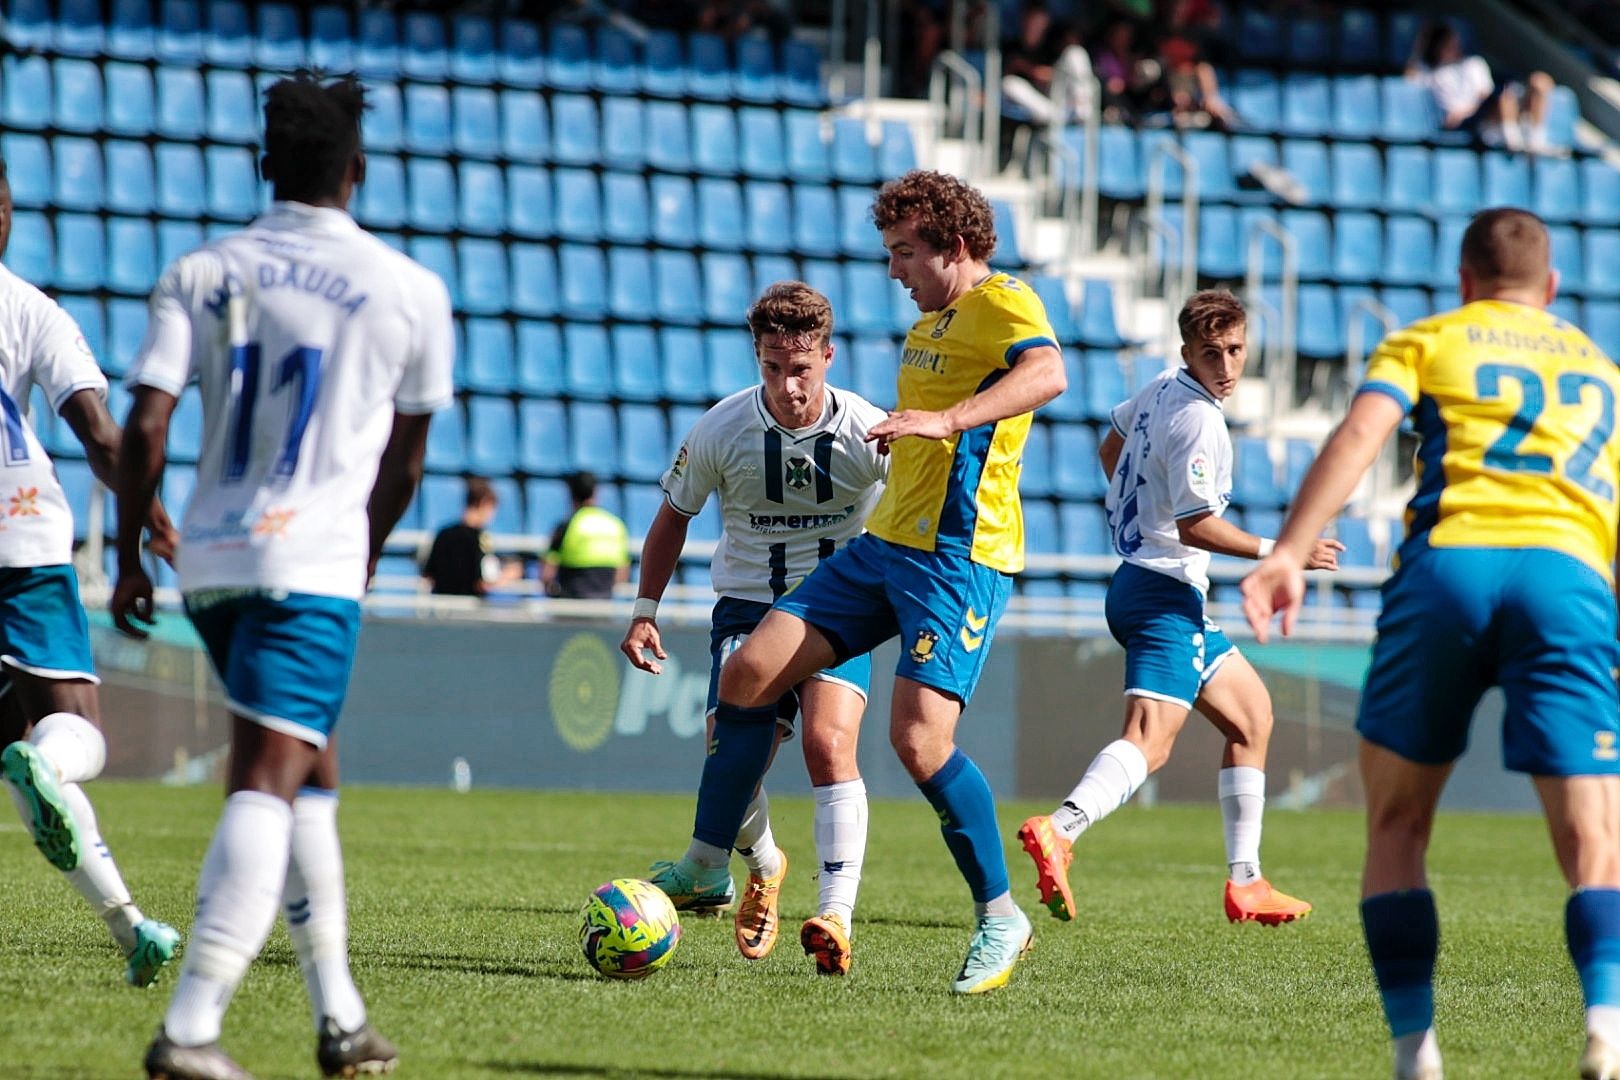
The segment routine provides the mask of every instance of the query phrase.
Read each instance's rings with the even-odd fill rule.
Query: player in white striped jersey
[[[747,312],[763,383],[728,396],[695,423],[661,482],[667,498],[646,537],[640,567],[639,600],[621,648],[638,668],[658,675],[663,652],[655,613],[686,538],[687,524],[718,491],[724,529],[710,569],[717,598],[711,635],[712,661],[708,708],[712,724],[720,667],[779,599],[836,549],[861,532],[886,478],[888,458],[864,437],[887,414],[857,395],[825,385],[833,356],[831,307],[823,295],[799,281],[771,285]],[[824,974],[845,974],[850,962],[849,934],[865,848],[867,807],[856,758],[856,743],[870,677],[870,658],[863,655],[808,678],[779,702],[777,740],[788,734],[801,707],[805,715],[804,755],[816,797],[814,832],[821,866],[819,914],[803,925],[800,941]],[[738,948],[749,960],[768,956],[778,936],[778,890],[788,865],[771,832],[763,786],[755,790],[735,846],[749,867],[749,882],[734,922]],[[683,859],[654,865],[654,879],[683,909],[720,911],[734,901],[729,848],[705,829],[703,793],[713,784],[753,782],[705,770],[692,843]]]
[[[99,680],[94,672],[88,626],[71,560],[73,525],[70,507],[52,463],[29,421],[30,389],[36,385],[83,445],[90,468],[105,484],[116,480],[119,429],[105,408],[106,381],[77,325],[65,311],[30,284],[0,266],[0,746],[0,774],[43,856],[62,872],[106,924],[128,960],[125,979],[136,986],[147,986],[174,954],[179,934],[164,923],[146,918],[134,904],[98,828],[95,812],[80,785],[100,773],[107,753],[99,724]],[[155,549],[172,554],[173,530],[160,505],[148,500]],[[0,159],[0,255],[10,238],[11,200],[5,165]]]
[[[360,229],[345,211],[366,164],[360,148],[361,85],[351,77],[328,83],[305,73],[276,83],[266,92],[264,174],[272,182],[274,205],[249,226],[176,260],[153,291],[148,333],[129,376],[137,398],[125,436],[119,497],[119,576],[112,607],[120,626],[150,614],[151,585],[137,561],[135,508],[145,504],[161,478],[169,419],[182,389],[195,377],[203,400],[203,443],[195,492],[183,523],[178,571],[186,608],[224,685],[234,724],[227,800],[199,879],[197,918],[176,992],[146,1059],[147,1074],[172,1080],[243,1076],[217,1043],[225,1005],[274,924],[279,896],[309,992],[317,1031],[317,1060],[325,1075],[383,1071],[396,1061],[395,1049],[372,1028],[348,969],[342,860],[335,823],[337,768],[332,732],[346,691],[360,620],[359,601],[386,537],[409,503],[420,475],[431,414],[452,402],[453,333],[448,293],[439,278]]]

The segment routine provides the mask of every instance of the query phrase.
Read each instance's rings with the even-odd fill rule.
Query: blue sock
[[[1439,942],[1438,917],[1432,894],[1427,888],[1386,893],[1366,898],[1361,902],[1361,913],[1368,950],[1392,1036],[1396,1038],[1428,1029],[1433,1023],[1433,977]]]
[[[984,903],[1008,891],[1008,873],[991,790],[980,769],[958,748],[939,771],[918,786],[940,817],[942,835],[977,903]]]
[[[1620,1006],[1620,890],[1609,888],[1583,888],[1571,895],[1566,906],[1566,935],[1570,953],[1581,982],[1586,1006]]]
[[[698,794],[693,834],[694,839],[728,850],[732,848],[756,787],[765,774],[775,736],[777,703],[755,708],[744,708],[720,702],[716,709],[713,736],[703,768]]]

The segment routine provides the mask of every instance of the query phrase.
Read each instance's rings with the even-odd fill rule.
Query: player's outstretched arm
[[[1013,367],[990,387],[943,411],[905,410],[894,412],[868,430],[867,441],[877,440],[882,448],[901,438],[912,436],[934,439],[948,438],[956,433],[1032,411],[1063,393],[1067,384],[1061,353],[1053,346],[1037,346],[1022,353]]]
[[[640,560],[637,608],[621,644],[621,650],[635,667],[656,675],[663,671],[658,661],[667,658],[656,621],[656,606],[666,589],[686,540],[690,519],[675,509],[666,499],[648,530]]]
[[[1323,529],[1343,507],[1382,446],[1404,417],[1404,405],[1388,394],[1376,391],[1357,394],[1347,415],[1331,435],[1301,483],[1273,552],[1242,581],[1245,615],[1259,642],[1267,639],[1271,617],[1281,612],[1283,635],[1291,634],[1304,594],[1303,570],[1310,562]]]
[[[1176,521],[1181,543],[1217,554],[1253,559],[1263,558],[1270,551],[1274,541],[1249,533],[1232,523],[1210,512]],[[1317,538],[1303,569],[1338,570],[1337,556],[1345,546],[1335,539]]]
[[[148,634],[133,621],[153,622],[152,584],[140,560],[140,539],[164,471],[166,441],[171,418],[179,398],[174,394],[149,386],[137,386],[128,422],[122,434],[116,475],[117,539],[118,577],[109,606],[117,629],[133,637],[144,638]]]
[[[390,436],[380,460],[378,474],[367,505],[370,530],[370,542],[367,569],[367,582],[373,576],[385,542],[408,507],[422,478],[431,413],[405,414],[396,412]]]
[[[107,488],[116,492],[118,483],[119,457],[122,432],[106,408],[101,395],[97,390],[87,388],[74,393],[63,403],[59,412],[85,450],[87,463],[95,477]],[[155,554],[171,563],[178,543],[178,532],[158,497],[153,497],[145,524],[150,534],[149,547]]]

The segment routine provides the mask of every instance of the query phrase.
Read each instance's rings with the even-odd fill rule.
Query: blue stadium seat
[[[1057,276],[1046,274],[1033,274],[1026,280],[1043,304],[1048,320],[1057,336],[1059,343],[1066,345],[1079,339],[1079,328],[1063,280]]]
[[[1305,189],[1307,203],[1314,205],[1325,205],[1331,197],[1332,188],[1326,144],[1317,140],[1289,139],[1283,141],[1281,151],[1281,165],[1291,172]]]
[[[355,68],[366,81],[393,82],[397,79],[401,62],[400,34],[396,16],[392,9],[367,6],[359,10]]]
[[[707,402],[709,387],[708,372],[702,336],[698,330],[687,327],[665,327],[659,330],[659,350],[663,364],[662,386],[665,394],[674,401],[689,403]]]
[[[813,44],[795,39],[790,39],[783,44],[781,52],[782,66],[779,77],[779,88],[781,99],[791,105],[819,110],[828,103],[828,96],[821,75],[822,56]]]
[[[93,61],[78,59],[59,59],[53,62],[53,88],[51,101],[53,108],[54,126],[65,131],[89,133],[97,131],[103,126],[103,86],[100,68]]]
[[[1246,256],[1244,247],[1238,238],[1238,214],[1233,208],[1219,205],[1209,205],[1201,209],[1198,220],[1198,272],[1205,277],[1230,279],[1240,277],[1244,273]]]
[[[455,248],[449,238],[441,236],[418,235],[407,239],[405,253],[441,278],[448,291],[453,309],[462,309],[461,285],[463,281],[457,271]]]
[[[1580,166],[1581,208],[1579,219],[1588,226],[1598,225],[1607,226],[1620,225],[1620,170],[1602,159],[1593,158],[1582,161]]]
[[[839,248],[844,255],[858,259],[887,260],[887,253],[882,244],[881,235],[873,225],[869,212],[873,192],[868,188],[854,187],[846,184],[839,186],[837,192],[838,212],[837,216]],[[1000,236],[1003,241],[995,256],[1000,266],[1017,268],[1022,263],[1017,247],[1017,238],[1010,221],[997,223]]]
[[[831,177],[831,159],[828,144],[822,133],[821,118],[816,114],[802,109],[787,109],[784,114],[784,136],[787,153],[788,175],[800,182],[824,182]]]
[[[101,287],[106,267],[104,234],[101,222],[96,216],[74,213],[61,213],[56,216],[56,255],[55,270],[52,281],[57,287],[74,290],[88,290]]]
[[[746,247],[752,252],[780,253],[789,250],[792,231],[788,224],[793,220],[786,185],[751,180],[743,185],[746,223]]]
[[[211,65],[236,68],[249,67],[253,61],[253,35],[246,6],[236,0],[212,0],[208,5],[208,30],[203,39],[204,57]]]
[[[1296,265],[1301,280],[1320,280],[1330,276],[1333,264],[1334,247],[1326,215],[1318,211],[1289,209],[1282,212],[1279,219],[1283,228],[1293,236],[1296,242]]]
[[[1385,168],[1384,205],[1389,212],[1424,213],[1433,205],[1433,164],[1429,150],[1418,146],[1393,146],[1386,153]]]
[[[202,6],[191,0],[162,0],[160,7],[160,19],[155,40],[155,56],[161,63],[194,64],[201,62],[203,55],[203,37],[200,19]]]
[[[834,369],[831,378],[834,384],[848,387],[864,398],[880,406],[894,401],[896,395],[895,348],[888,338],[857,337],[847,351],[835,355],[835,365],[842,365],[842,370]]]
[[[170,264],[176,259],[200,246],[204,239],[201,226],[194,221],[159,221],[157,228],[157,264],[160,269]]]
[[[410,152],[429,155],[445,155],[452,149],[453,135],[449,92],[445,87],[416,84],[406,84],[403,94],[405,113],[404,146]]]
[[[416,499],[416,514],[426,529],[435,530],[458,521],[464,506],[464,483],[460,477],[436,475],[430,475],[423,478]]]
[[[173,143],[160,143],[156,148],[154,156],[157,182],[157,207],[159,212],[176,217],[192,217],[196,214],[199,197],[205,190],[205,177],[201,153],[196,146]]]
[[[1575,228],[1568,225],[1552,225],[1548,228],[1551,261],[1560,278],[1559,291],[1578,296],[1588,291],[1580,237]]]
[[[1573,295],[1561,292],[1547,308],[1548,313],[1562,320],[1575,326],[1581,326],[1581,304]]]
[[[624,31],[605,23],[597,25],[595,50],[591,76],[592,87],[605,95],[625,95],[638,93],[641,88],[640,74],[642,67],[639,47],[636,40]]]
[[[107,55],[127,60],[146,60],[155,56],[155,41],[150,0],[113,0],[110,17],[105,28],[105,51]],[[101,5],[93,0],[79,0],[71,6],[98,27],[102,18]],[[93,55],[103,51],[97,48],[86,55]]]
[[[499,114],[499,99],[494,91],[486,87],[456,87],[452,94],[453,148],[461,155],[483,159],[493,159],[501,152],[501,128]]]
[[[444,24],[437,12],[409,11],[402,16],[400,71],[409,78],[436,83],[444,82],[448,73],[448,49]]]
[[[102,69],[106,95],[106,104],[103,113],[104,130],[113,134],[144,136],[151,133],[155,126],[154,92],[151,73],[146,67],[132,64],[109,62]]]
[[[1242,69],[1236,72],[1230,83],[1230,102],[1246,129],[1259,132],[1274,132],[1281,129],[1282,108],[1279,79],[1268,71],[1252,69]]]
[[[1425,15],[1419,9],[1406,10],[1393,10],[1386,13],[1386,30],[1384,50],[1384,60],[1386,67],[1398,69],[1408,62],[1411,56],[1416,38],[1423,26]]]
[[[700,104],[691,107],[693,165],[697,171],[717,175],[731,176],[740,170],[736,127],[732,110],[723,106]]]
[[[551,174],[555,185],[555,220],[557,235],[564,239],[594,242],[602,238],[602,220],[600,194],[596,174],[584,169],[558,169]]]
[[[565,387],[564,358],[560,333],[556,324],[549,321],[526,320],[518,322],[516,341],[517,383],[520,393],[528,397],[549,399],[561,395]],[[542,249],[549,255],[549,249]]]
[[[463,231],[482,235],[499,235],[506,227],[505,183],[500,167],[492,163],[464,159],[460,165],[457,185],[459,197],[458,222]]]
[[[689,324],[701,322],[703,315],[703,298],[697,257],[688,251],[657,250],[654,254],[654,277],[657,299],[657,317],[667,322]],[[646,294],[642,295],[642,304],[644,308]]]
[[[1099,130],[1097,183],[1101,194],[1111,199],[1130,201],[1142,198],[1144,192],[1143,181],[1145,173],[1135,130],[1125,126],[1104,124]],[[1078,153],[1083,153],[1083,144],[1079,137],[1078,129],[1071,129],[1064,135],[1068,145]]]
[[[1606,229],[1587,229],[1584,234],[1584,251],[1586,271],[1586,289],[1588,294],[1608,298],[1620,296],[1620,232]]]
[[[1569,222],[1577,220],[1580,210],[1579,172],[1577,164],[1571,159],[1539,156],[1535,158],[1532,173],[1530,208],[1545,220],[1553,222]]]
[[[510,284],[506,251],[498,240],[474,238],[465,238],[458,241],[458,259],[461,275],[461,299],[458,308],[472,314],[497,315],[505,313],[510,308]]]
[[[533,535],[548,536],[571,514],[572,507],[565,481],[558,479],[531,479],[524,484],[525,508],[524,531]]]
[[[613,243],[638,244],[644,243],[649,239],[651,218],[647,188],[644,179],[639,174],[607,172],[602,176],[603,230],[606,239]]]
[[[206,151],[208,213],[212,216],[245,223],[261,210],[260,186],[252,151],[239,147],[209,146]]]
[[[1233,502],[1247,510],[1252,508],[1273,509],[1282,506],[1286,500],[1286,494],[1279,488],[1276,465],[1266,439],[1250,436],[1238,436],[1233,441]]]
[[[1081,340],[1094,348],[1123,348],[1129,343],[1118,329],[1112,286],[1105,280],[1086,281],[1081,304],[1080,322]]]
[[[538,88],[546,79],[546,67],[540,32],[536,24],[528,20],[507,18],[501,21],[497,57],[497,75],[500,83],[524,89]]]
[[[794,208],[792,228],[793,246],[799,253],[812,256],[832,256],[837,254],[839,237],[837,200],[831,188],[800,182],[793,188],[793,204]]]
[[[1308,284],[1300,287],[1298,294],[1298,348],[1301,354],[1314,357],[1329,358],[1341,356],[1344,351],[1345,343],[1339,302],[1335,290],[1329,285]]]
[[[536,244],[516,243],[509,248],[512,276],[512,300],[514,311],[521,315],[543,317],[555,314],[558,309],[558,288],[559,276],[557,262],[551,248]],[[598,255],[595,284],[597,299],[589,308],[599,315],[601,308],[601,295],[604,289],[600,260]]]
[[[743,254],[710,252],[702,256],[703,313],[706,320],[713,323],[735,324],[742,318],[753,298],[749,266]]]
[[[1549,99],[1545,125],[1548,144],[1553,147],[1567,149],[1574,145],[1575,124],[1579,117],[1579,106],[1573,88],[1560,84],[1555,86]]]
[[[365,226],[372,229],[391,229],[400,227],[405,223],[406,203],[405,169],[397,157],[379,154],[368,155],[366,181],[357,191],[358,217]]]
[[[1203,202],[1230,202],[1236,195],[1237,189],[1228,152],[1228,137],[1223,133],[1204,130],[1187,131],[1183,137],[1183,148],[1197,164],[1199,197]]]
[[[798,260],[787,256],[766,254],[757,254],[752,258],[754,291],[757,294],[776,281],[792,280],[802,280],[802,274]]]
[[[697,230],[696,200],[691,180],[684,176],[654,175],[650,187],[652,218],[652,235],[657,243],[675,247],[690,247],[696,242]]]
[[[688,61],[686,72],[686,94],[699,100],[721,102],[730,100],[733,89],[730,56],[724,39],[708,33],[692,33],[687,37]]]
[[[1291,502],[1294,496],[1300,491],[1304,477],[1316,455],[1315,447],[1304,439],[1290,438],[1285,442],[1283,469],[1283,493],[1285,502]]]
[[[1060,515],[1063,553],[1070,555],[1097,556],[1113,555],[1111,534],[1103,507],[1096,503],[1066,503],[1061,506]]]
[[[632,538],[644,537],[665,501],[665,496],[657,485],[649,483],[625,483],[621,516]],[[692,537],[690,530],[687,536]]]
[[[649,94],[659,97],[679,98],[686,93],[687,76],[685,59],[679,35],[666,31],[655,30],[643,40],[642,88]]]
[[[147,304],[145,300],[122,299],[114,298],[107,302],[107,350],[100,358],[103,369],[111,376],[120,377],[125,373],[137,354],[144,338],[147,324]],[[123,415],[115,414],[115,419],[123,420]]]
[[[612,356],[607,328],[599,323],[569,323],[564,326],[565,384],[568,396],[592,400],[606,400],[612,397],[615,389]],[[645,252],[633,252],[628,249],[615,249],[610,256],[610,266],[617,270],[614,257],[623,253],[645,256]]]
[[[548,118],[544,101],[539,95],[504,89],[501,94],[501,153],[508,159],[525,162],[538,162],[547,159],[550,143]],[[371,138],[371,127],[367,127],[367,139]]]
[[[409,158],[406,167],[408,199],[407,206],[407,225],[422,231],[440,233],[449,231],[454,227],[455,181],[453,169],[447,161],[421,157]]]
[[[571,403],[568,407],[569,466],[573,469],[587,469],[601,462],[603,448],[620,446],[618,425],[613,407],[608,403]]]
[[[257,139],[259,124],[252,81],[245,72],[219,69],[209,70],[206,79],[207,88],[206,133],[214,141],[233,143],[250,143]]]
[[[376,83],[368,87],[368,108],[364,123],[364,139],[368,152],[400,150],[404,144],[404,107],[399,86],[392,83]]]
[[[60,135],[52,143],[54,161],[50,172],[53,193],[52,201],[57,207],[76,210],[99,210],[103,203],[103,180],[102,153],[92,139]]]
[[[1361,350],[1364,358],[1384,335],[1383,323],[1367,308],[1366,303],[1378,303],[1381,295],[1368,285],[1356,285],[1346,284],[1337,289],[1338,312],[1344,350],[1347,355],[1352,330],[1359,327],[1361,334]]]
[[[486,85],[495,81],[497,77],[496,47],[494,26],[490,19],[481,15],[463,13],[452,17],[452,36],[453,46],[450,52],[450,72],[455,81],[468,84]]]
[[[896,177],[917,167],[917,159],[910,127],[905,121],[887,120],[882,122],[880,142],[877,149],[879,177]]]
[[[15,206],[29,208],[41,208],[50,203],[53,197],[50,146],[42,136],[8,132],[0,136],[0,154],[7,161],[12,199]]]
[[[159,67],[156,74],[156,133],[167,138],[186,140],[197,139],[205,133],[204,100],[204,82],[198,70],[167,67]]]
[[[188,463],[197,461],[201,447],[202,413],[200,396],[195,388],[188,388],[181,396],[172,416],[168,443],[169,457]],[[172,507],[186,501],[193,487],[194,471],[189,469],[180,473],[184,480],[184,495],[171,500],[170,493],[165,485],[164,501]],[[171,510],[171,513],[180,514],[181,510]]]
[[[839,322],[858,333],[886,333],[894,323],[890,301],[892,295],[886,279],[886,273],[881,265],[868,262],[850,262],[845,264],[844,292],[847,307],[839,313]]]
[[[504,476],[514,472],[517,459],[517,420],[513,404],[507,399],[474,395],[467,401],[467,466],[474,473],[489,476]]]
[[[739,163],[741,171],[748,176],[769,179],[782,178],[786,172],[786,160],[781,119],[776,110],[746,106],[737,112],[739,132]]]
[[[1106,483],[1098,458],[1098,437],[1096,431],[1087,424],[1054,424],[1053,448],[1055,490],[1062,498],[1083,500],[1100,499],[1104,494]]]
[[[879,179],[877,157],[864,120],[850,117],[840,117],[834,120],[831,147],[834,177],[843,182],[857,184],[873,184]]]
[[[1376,76],[1370,75],[1339,76],[1333,82],[1333,138],[1338,139],[1371,139],[1378,135],[1381,127],[1379,82]]]
[[[1414,216],[1392,216],[1387,219],[1384,245],[1385,263],[1382,282],[1395,285],[1428,285],[1433,275],[1435,263],[1434,230],[1427,220]]]
[[[639,170],[646,161],[646,136],[644,132],[645,107],[641,99],[629,97],[607,97],[602,101],[602,163],[610,168],[632,169]]]
[[[322,70],[335,71],[355,70],[357,62],[354,35],[347,10],[334,4],[323,4],[312,9],[310,13],[310,33],[308,43],[308,56],[311,66]]]
[[[647,251],[638,248],[614,247],[608,253],[609,313],[617,319],[644,320],[654,316],[653,303],[656,289],[652,262]],[[691,287],[694,282],[690,280],[681,284]]]
[[[1062,349],[1067,383],[1066,391],[1041,408],[1041,415],[1051,421],[1080,421],[1086,419],[1084,384],[1084,354],[1080,349],[1069,346]]]
[[[685,107],[677,102],[649,102],[646,108],[647,162],[653,168],[669,172],[685,173],[692,171],[692,159],[688,125]]]
[[[60,305],[78,326],[93,357],[99,360],[105,351],[106,345],[105,315],[101,302],[91,297],[64,295],[59,300]]]
[[[1529,159],[1523,155],[1494,151],[1483,153],[1482,188],[1481,206],[1528,206],[1531,201],[1531,168]]]
[[[705,347],[709,360],[708,370],[709,374],[708,391],[711,398],[720,399],[746,387],[754,385],[760,381],[759,369],[749,333],[738,329],[721,329],[708,331],[704,336]]]
[[[51,47],[54,21],[50,5],[46,0],[13,0],[7,6],[6,21],[0,28],[4,33],[4,43],[21,51],[45,50]]]
[[[1382,226],[1377,216],[1371,213],[1346,211],[1336,215],[1334,226],[1334,245],[1332,275],[1341,282],[1370,282],[1379,277],[1383,266]]]
[[[1354,517],[1344,514],[1336,520],[1335,537],[1346,546],[1340,557],[1342,564],[1351,567],[1375,567],[1380,565],[1377,555],[1377,547],[1372,537],[1368,521],[1364,518]]]
[[[708,248],[731,251],[741,249],[745,243],[744,211],[741,190],[735,181],[705,178],[697,182],[698,238],[701,245]]]
[[[1620,301],[1589,300],[1584,304],[1583,325],[1588,335],[1611,359],[1620,355]]]
[[[548,27],[548,44],[545,55],[545,83],[554,89],[575,93],[587,91],[592,87],[591,45],[586,29],[579,25],[558,21]]]
[[[1479,162],[1479,156],[1473,149],[1446,147],[1434,151],[1433,210],[1442,213],[1471,214],[1480,208],[1482,196]]]
[[[254,38],[254,63],[261,68],[291,72],[307,64],[299,11],[288,3],[261,3],[257,9],[257,32]]]
[[[643,482],[656,482],[672,460],[668,453],[669,433],[664,412],[658,405],[628,403],[619,405],[618,414],[620,428],[627,436],[619,447],[619,474],[629,480]]]
[[[516,379],[512,330],[508,323],[498,318],[469,318],[466,322],[466,344],[463,354],[465,361],[465,382],[470,389],[483,393],[504,394],[514,390]]]
[[[807,259],[802,262],[802,280],[822,293],[828,300],[830,305],[835,312],[845,310],[845,301],[843,289],[843,277],[840,265],[835,260]]]
[[[1327,134],[1332,130],[1333,116],[1331,97],[1331,85],[1326,77],[1320,74],[1296,73],[1285,77],[1282,92],[1283,111],[1281,129],[1285,135],[1307,137]]]
[[[1086,415],[1092,419],[1107,422],[1114,406],[1124,401],[1130,395],[1117,355],[1107,350],[1092,350],[1087,352],[1084,368],[1085,376],[1083,387]]]
[[[1277,16],[1267,11],[1247,6],[1241,13],[1236,39],[1239,54],[1246,62],[1269,63],[1283,58],[1285,44],[1284,29]]]
[[[466,423],[461,405],[457,402],[436,415],[430,426],[424,463],[428,469],[439,472],[458,472],[466,467]]]
[[[779,89],[777,80],[778,62],[775,47],[769,39],[750,36],[736,40],[736,69],[733,75],[733,92],[740,100],[759,103],[772,103],[778,99]]]
[[[1373,209],[1383,206],[1384,172],[1382,159],[1378,150],[1370,144],[1342,141],[1335,141],[1329,148],[1330,170],[1332,177],[1331,203],[1340,208]]]
[[[1142,174],[1145,184],[1151,187],[1156,171],[1162,179],[1166,200],[1177,203],[1184,199],[1186,175],[1180,161],[1167,150],[1161,153],[1158,149],[1162,143],[1172,148],[1180,146],[1173,131],[1161,128],[1143,130],[1138,134],[1142,163]]]
[[[664,397],[661,366],[656,332],[649,325],[621,324],[613,325],[610,331],[614,395],[622,400],[657,402]]]
[[[1057,509],[1048,499],[1037,497],[1026,497],[1022,503],[1025,546],[1027,553],[1042,555],[1057,554],[1061,546]],[[1025,595],[1037,595],[1039,587],[1057,585],[1054,580],[1034,577],[1025,572],[1018,580],[1019,591]],[[1020,494],[1035,496],[1034,491]],[[1024,474],[1026,483],[1029,475],[1027,470]]]
[[[1459,260],[1461,240],[1470,218],[1461,214],[1442,217],[1437,226],[1433,270],[1429,283],[1436,289],[1456,289],[1458,285],[1457,271]]]
[[[1381,79],[1380,92],[1381,138],[1391,142],[1422,142],[1437,131],[1430,91],[1399,76],[1386,76]]]

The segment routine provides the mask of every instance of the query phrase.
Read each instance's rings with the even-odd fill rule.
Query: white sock
[[[779,855],[770,824],[768,795],[761,786],[749,804],[738,832],[735,850],[745,861],[751,874],[762,879],[772,877],[780,872]]]
[[[106,752],[105,741],[101,731],[86,718],[73,713],[59,712],[48,715],[34,725],[28,740],[55,768],[62,783],[82,783],[99,775],[105,763]]]
[[[1585,1010],[1585,1030],[1598,1036],[1611,1046],[1620,1048],[1620,1006],[1592,1006]]]
[[[1135,745],[1124,739],[1118,739],[1106,746],[1093,760],[1079,783],[1052,816],[1054,828],[1071,843],[1085,830],[1124,804],[1146,779],[1148,772],[1147,759]]]
[[[730,864],[730,851],[697,839],[693,837],[683,859],[691,869],[698,871],[710,871],[724,869]]]
[[[356,1030],[367,1020],[364,1003],[353,981],[347,951],[347,925],[343,859],[336,825],[337,793],[307,789],[295,799],[287,876],[283,898],[283,909],[289,936],[303,973],[317,1033],[321,1030],[323,1018],[331,1018],[343,1032]]]
[[[106,923],[115,940],[127,954],[135,946],[135,927],[145,918],[132,901],[127,888],[104,840],[100,835],[97,820],[91,804],[81,787],[75,783],[60,785],[64,798],[80,834],[82,847],[79,865],[65,875],[80,894]]]
[[[1427,1070],[1438,1070],[1441,1066],[1441,1058],[1434,1029],[1430,1027],[1423,1031],[1410,1033],[1394,1040],[1395,1074],[1397,1078],[1417,1077]]]
[[[856,779],[815,787],[814,834],[818,861],[820,862],[818,912],[840,915],[846,928],[852,928],[853,913],[862,872],[868,827],[868,804],[864,780]]]
[[[222,1018],[230,999],[251,961],[260,951],[274,923],[286,877],[293,818],[292,806],[274,796],[256,791],[238,791],[227,799],[199,876],[197,910],[176,991],[164,1019],[164,1029],[172,1040],[186,1046],[215,1042],[219,1037]]]
[[[984,903],[975,903],[975,913],[976,917],[988,915],[999,917],[1005,917],[1015,915],[1019,910],[1013,901],[1009,890]]]
[[[1265,775],[1263,770],[1246,766],[1221,768],[1218,780],[1218,790],[1223,822],[1223,830],[1230,879],[1237,885],[1246,885],[1260,878],[1260,848],[1265,797]]]

